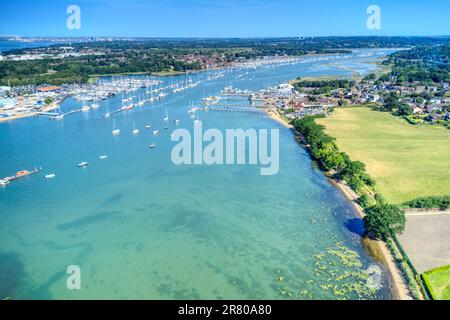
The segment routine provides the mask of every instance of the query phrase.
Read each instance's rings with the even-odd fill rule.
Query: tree
[[[393,93],[390,93],[386,98],[382,107],[383,110],[387,111],[391,111],[398,108],[400,103],[399,104],[399,99],[397,94]]]
[[[325,167],[326,167],[330,169],[332,168],[338,171],[346,165],[345,157],[343,153],[341,152],[333,152],[325,156],[324,162],[323,160]]]
[[[362,79],[365,80],[374,80],[376,79],[376,75],[375,73],[371,73],[367,75]]]
[[[46,97],[44,101],[46,105],[50,105],[53,101],[53,99],[49,97]]]
[[[400,104],[396,112],[397,115],[404,116],[411,115],[413,112],[412,108],[408,105],[404,104]]]
[[[397,206],[388,204],[378,204],[367,209],[366,210],[366,215],[363,220],[366,230],[366,235],[373,239],[380,239],[385,240],[389,237],[398,234],[400,234],[404,231],[405,227],[406,220],[404,211]]]

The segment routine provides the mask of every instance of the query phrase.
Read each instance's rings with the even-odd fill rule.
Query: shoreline
[[[391,291],[395,300],[412,300],[407,286],[404,280],[401,272],[396,265],[392,255],[385,243],[381,241],[369,240],[364,243],[364,244],[368,250],[377,252],[382,259],[382,263],[387,267],[391,281]],[[331,178],[324,173],[331,184],[336,187],[353,206],[358,216],[362,219],[365,215],[363,208],[356,202],[357,196],[353,190],[348,186]],[[271,119],[285,126],[286,128],[293,129],[294,127],[287,122],[280,116],[278,112],[274,112],[271,110],[266,113]]]
[[[272,110],[268,110],[267,113],[268,117],[277,122],[285,127],[289,129],[291,129],[295,128],[284,119],[281,116],[278,112],[271,109]]]
[[[376,250],[381,256],[383,260],[382,262],[387,268],[390,274],[393,297],[397,300],[412,300],[407,286],[404,280],[401,272],[398,268],[391,253],[384,242],[379,240],[369,240],[365,243],[369,250]],[[337,188],[352,205],[360,218],[363,219],[365,215],[363,208],[356,202],[356,195],[352,189],[345,183],[339,182],[334,179],[327,177],[331,184]]]

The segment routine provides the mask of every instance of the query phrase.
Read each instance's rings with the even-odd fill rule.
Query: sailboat
[[[144,99],[141,99],[141,95],[139,93],[139,99],[137,105],[140,106],[144,105],[144,101],[145,103]]]
[[[152,149],[156,148],[156,143],[154,138],[153,141],[149,146],[149,148],[153,148]]]
[[[51,119],[59,120],[64,118],[64,115],[61,111],[60,105],[59,107],[58,105],[58,110],[59,114],[55,116],[54,115]]]
[[[107,109],[107,113],[105,115],[104,113],[104,118],[109,118],[111,114],[110,114],[108,106],[105,108]]]
[[[120,129],[115,129],[115,119],[113,119],[113,127],[112,134],[116,136],[120,134]]]
[[[100,107],[100,106],[97,102],[93,102],[95,103],[91,104],[91,108],[94,109],[96,109]]]
[[[86,112],[90,110],[90,107],[85,104],[85,100],[83,100],[83,107],[81,109],[82,112]]]
[[[139,134],[139,130],[137,128],[136,130],[135,123],[133,123],[133,129],[132,133],[135,135]]]

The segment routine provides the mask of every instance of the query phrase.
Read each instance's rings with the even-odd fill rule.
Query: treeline
[[[298,78],[299,81],[294,83],[296,87],[315,87],[313,88],[330,87],[335,89],[340,88],[350,88],[352,87],[357,83],[353,80],[346,79],[324,80],[301,80],[301,78]]]
[[[147,72],[157,72],[169,70],[181,71],[201,69],[199,63],[189,63],[174,59],[155,56],[122,58],[115,56],[84,56],[82,57],[59,59],[48,59],[24,61],[8,61],[0,63],[0,85],[10,85],[47,84],[59,85],[65,83],[84,83],[88,81],[90,75],[98,75],[124,73]]]
[[[321,116],[308,116],[293,121],[294,128],[299,132],[309,145],[309,150],[311,155],[319,164],[322,169],[326,171],[334,170],[334,177],[343,180],[360,196],[358,200],[367,213],[364,219],[366,234],[370,238],[387,240],[386,239],[404,231],[406,220],[404,212],[400,207],[389,204],[379,195],[375,194],[373,190],[376,182],[367,174],[365,164],[359,161],[352,161],[346,153],[339,151],[334,138],[328,135],[324,131],[324,126],[317,124],[314,120]]]
[[[368,187],[373,187],[375,184],[374,180],[367,174],[365,164],[359,161],[352,161],[346,153],[339,151],[334,139],[324,132],[325,127],[314,122],[317,116],[307,116],[300,119],[294,120],[293,124],[295,128],[304,138],[308,142],[310,152],[314,159],[318,161],[322,168],[327,171],[334,170],[336,177],[346,181],[349,186],[359,195],[366,195],[369,191]]]
[[[301,78],[298,78],[299,81],[293,83],[294,89],[300,92],[304,92],[304,88],[316,88],[307,92],[316,95],[322,94],[326,94],[330,93],[334,89],[342,88],[346,89],[354,86],[356,82],[353,80],[344,79],[328,80],[301,80]]]
[[[450,208],[450,196],[432,196],[428,197],[421,197],[404,203],[404,205],[411,208],[430,209],[435,209],[446,210]]]

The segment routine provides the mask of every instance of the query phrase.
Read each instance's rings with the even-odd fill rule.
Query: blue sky
[[[297,0],[120,0],[0,0],[0,35],[45,36],[133,36],[160,37],[253,37],[351,35],[450,35],[450,0]],[[69,30],[66,26],[67,15],[66,10],[70,4],[77,4],[81,10],[81,30]],[[370,4],[377,4],[381,10],[381,30],[369,30],[366,26],[367,15],[366,10]]]

